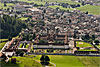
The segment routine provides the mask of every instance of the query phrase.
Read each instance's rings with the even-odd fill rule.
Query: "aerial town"
[[[0,7],[0,55],[0,66],[3,67],[93,67],[100,67],[100,9],[100,2],[99,0],[93,1],[95,0],[72,0],[68,1],[64,0],[46,0],[20,0],[1,0]]]

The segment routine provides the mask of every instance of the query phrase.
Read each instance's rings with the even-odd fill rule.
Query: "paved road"
[[[8,55],[12,56],[15,52],[4,52],[5,48],[7,48],[7,45],[8,47],[10,42],[8,41],[1,50],[1,52],[5,54],[7,57]]]
[[[78,55],[71,53],[27,53],[25,54],[32,55],[66,55],[79,56],[99,56],[100,58],[100,54],[76,54]]]
[[[6,46],[8,46],[10,42],[8,41],[1,50],[2,53],[4,49],[8,47]]]

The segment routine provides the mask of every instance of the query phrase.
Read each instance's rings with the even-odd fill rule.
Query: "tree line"
[[[17,36],[20,32],[21,32],[22,28],[26,28],[27,27],[25,23],[24,23],[19,19],[15,17],[12,17],[8,15],[3,14],[5,15],[1,15],[0,18],[0,32],[1,36],[0,34],[0,39],[9,38]]]

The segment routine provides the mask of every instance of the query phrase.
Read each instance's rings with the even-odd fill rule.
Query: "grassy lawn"
[[[100,44],[96,46],[98,47],[99,48],[100,48]]]
[[[97,50],[85,49],[81,49],[79,50],[77,51],[97,51]]]
[[[72,11],[74,9],[70,8],[64,8],[61,6],[48,6],[51,8],[56,9],[57,7],[61,9],[62,10],[68,10]]]
[[[81,7],[76,8],[76,9],[84,12],[88,11],[90,15],[91,14],[100,15],[100,6],[94,6],[90,5],[86,5]]]
[[[41,5],[43,5],[47,2],[55,2],[62,3],[75,4],[79,4],[81,3],[71,1],[69,0],[41,0],[43,1],[39,0],[30,0],[32,1],[24,0],[20,0],[18,1],[22,1],[30,3],[34,2],[35,3],[39,5],[43,4]]]
[[[0,3],[0,8],[6,9],[9,8],[11,9],[10,5],[11,6],[15,5],[12,3],[6,3],[7,6],[4,7],[4,3]]]
[[[19,48],[23,48],[23,44],[22,42],[19,46]],[[26,44],[25,48],[28,48],[29,46],[29,44]]]
[[[24,57],[14,57],[12,58],[17,58],[15,59],[20,62],[16,62],[16,64],[14,64],[10,62],[3,66],[6,67],[43,67],[40,63],[36,61],[32,58]]]
[[[28,18],[23,17],[19,18],[23,21],[27,20]]]
[[[22,46],[23,44],[22,42],[19,46],[19,48],[20,48],[24,47]]]
[[[34,2],[35,4],[42,5],[40,4],[44,5],[46,3],[44,2],[43,2],[35,0],[27,1],[29,0],[20,0],[18,1],[23,1],[29,3],[33,3]]]
[[[55,66],[58,67],[100,67],[100,57],[95,57],[81,56],[73,56],[59,55],[49,55],[50,61],[51,62],[57,65]],[[36,55],[36,57],[33,56],[35,55],[29,55],[31,56],[23,57],[14,57],[12,58],[17,58],[15,59],[20,62],[16,62],[16,64],[14,64],[10,63],[10,62],[5,65],[4,67],[44,67],[39,63],[38,62],[40,59],[41,55]],[[35,61],[36,60],[38,61]]]
[[[27,44],[26,47],[27,49],[29,46],[29,44]]]
[[[77,58],[78,57],[72,56],[60,56],[56,55],[56,56],[51,55],[50,58],[51,58],[51,62],[55,63],[57,67],[67,67],[65,66],[72,67],[76,67],[74,66],[79,67],[80,66],[81,67],[85,66],[81,63],[80,62]],[[53,58],[54,58],[54,59],[53,60]]]
[[[86,6],[82,6],[77,8],[76,9],[84,12],[88,11],[89,14],[100,15],[100,6],[96,6],[88,5],[84,5]],[[70,10],[70,11],[75,9],[72,8],[64,8],[61,6],[48,6],[51,8],[56,9],[58,7],[63,10]],[[69,0],[69,2],[70,2],[70,1]]]
[[[93,47],[91,44],[84,42],[77,41],[76,43],[76,47]]]
[[[82,57],[78,57],[78,58],[80,61],[81,62],[86,66],[84,67],[100,67],[100,57],[86,57],[80,56]]]
[[[5,41],[9,39],[7,39],[0,39],[0,41]]]
[[[6,43],[7,42],[4,42],[0,43],[0,51]]]
[[[99,67],[100,65],[100,57],[95,57],[81,56],[72,56],[58,55],[49,55],[50,59],[51,62],[57,65],[55,66],[58,67]],[[39,60],[41,56],[39,55],[38,55],[34,58],[37,60]]]

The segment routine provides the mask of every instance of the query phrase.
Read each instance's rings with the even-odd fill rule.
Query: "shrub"
[[[42,65],[48,65],[50,60],[48,56],[42,55],[42,57],[40,59]]]

